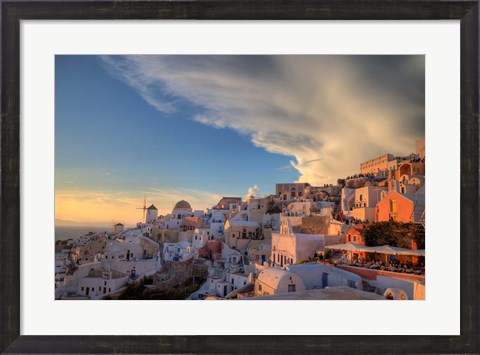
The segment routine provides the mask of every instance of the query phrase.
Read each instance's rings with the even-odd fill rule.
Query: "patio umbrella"
[[[406,249],[397,247],[393,247],[388,245],[382,245],[384,246],[372,247],[371,249],[372,251],[383,254],[396,255],[400,254],[405,255],[407,255],[402,253],[404,253],[411,250]]]
[[[406,250],[406,251],[401,253],[401,255],[405,255],[420,256],[425,256],[425,251],[424,249],[421,249],[417,250]]]
[[[325,248],[332,249],[340,250],[349,251],[353,252],[358,251],[370,252],[371,248],[363,245],[355,244],[351,243],[348,243],[344,244],[339,244],[326,246]]]

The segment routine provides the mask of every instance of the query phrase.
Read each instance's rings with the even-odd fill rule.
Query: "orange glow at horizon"
[[[57,190],[55,194],[55,219],[60,221],[66,221],[75,223],[96,224],[108,224],[120,222],[127,225],[133,225],[143,220],[143,195],[135,193],[122,192],[112,193],[106,193],[91,191],[73,191]],[[212,194],[201,192],[190,193],[190,195],[180,193],[162,192],[153,192],[151,198],[147,195],[147,208],[151,203],[157,207],[159,215],[170,214],[175,203],[183,199],[189,201],[194,209],[204,209],[210,207],[220,199],[219,195]]]

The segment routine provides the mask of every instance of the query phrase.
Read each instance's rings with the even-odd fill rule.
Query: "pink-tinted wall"
[[[394,220],[401,222],[408,223],[412,221],[413,206],[413,202],[395,191],[391,191],[386,197],[377,204],[376,218],[376,222],[386,221],[390,221],[390,216],[392,216]],[[391,212],[391,201],[396,199],[396,212]]]

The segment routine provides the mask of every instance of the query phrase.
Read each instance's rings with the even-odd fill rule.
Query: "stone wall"
[[[293,227],[294,232],[306,234],[328,234],[328,229],[330,220],[330,216],[314,216],[312,217],[302,217],[301,224],[302,225]]]

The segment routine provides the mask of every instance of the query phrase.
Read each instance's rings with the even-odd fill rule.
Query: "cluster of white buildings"
[[[179,201],[167,215],[159,215],[156,206],[145,207],[145,220],[132,229],[126,229],[120,222],[114,226],[112,233],[91,233],[74,240],[57,243],[55,264],[56,298],[74,298],[98,299],[119,293],[130,283],[138,282],[144,277],[160,273],[164,264],[174,265],[201,258],[208,263],[208,275],[206,281],[188,299],[237,299],[255,297],[274,297],[295,292],[298,297],[332,297],[338,287],[339,297],[357,297],[363,299],[365,280],[360,274],[318,262],[318,257],[323,255],[329,246],[345,243],[365,243],[361,235],[353,230],[357,222],[367,223],[392,220],[421,223],[424,217],[425,171],[425,150],[420,141],[417,145],[418,153],[407,157],[395,157],[389,153],[361,164],[359,174],[347,177],[342,185],[311,186],[307,183],[288,183],[276,184],[276,194],[264,197],[223,197],[217,204],[204,210],[194,210],[186,200]],[[367,282],[370,291],[374,290],[382,296],[387,290],[390,298],[415,298],[413,290],[422,288],[421,283],[407,284],[403,281],[386,281],[384,274],[381,282]],[[400,287],[410,289],[405,293]]]
[[[149,238],[144,236],[145,232],[140,229],[126,229],[113,236],[108,236],[102,233],[92,233],[81,237],[76,241],[72,241],[74,247],[67,251],[63,250],[56,254],[56,270],[60,265],[65,269],[64,277],[55,284],[55,293],[56,299],[75,299],[79,298],[96,299],[118,293],[130,282],[136,282],[142,278],[156,273],[161,269],[160,249],[158,243]]]

